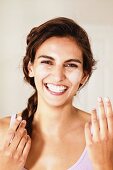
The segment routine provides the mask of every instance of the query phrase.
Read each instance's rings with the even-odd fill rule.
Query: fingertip
[[[20,122],[20,126],[25,127],[26,125],[26,120],[21,120]]]
[[[19,121],[23,120],[22,119],[22,117],[21,116],[17,116],[16,120],[17,119]]]
[[[104,101],[107,102],[111,101],[110,100],[108,97],[104,97]]]
[[[102,97],[99,96],[97,99],[97,100],[100,104],[102,101]]]
[[[107,97],[105,97],[104,100],[106,104],[106,105],[111,106],[111,103],[109,98]]]
[[[22,120],[22,123],[25,124],[26,124],[26,120]]]
[[[29,135],[27,135],[27,139],[30,143],[31,141],[31,139]]]

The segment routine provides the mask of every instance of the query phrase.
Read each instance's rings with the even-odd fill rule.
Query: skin
[[[102,98],[99,97],[98,100],[99,116],[98,118],[96,109],[93,110],[91,116],[91,122],[93,130],[93,135],[91,132],[90,124],[88,123],[86,123],[85,128],[85,133],[86,143],[89,155],[93,163],[94,170],[113,170],[113,112],[110,100],[107,98],[105,99],[105,103],[103,102]]]
[[[28,154],[30,149],[31,143],[30,137],[28,136],[26,131],[25,129],[26,121],[23,120],[22,122],[21,117],[18,117],[15,122],[13,126],[9,128],[8,129],[6,134],[6,128],[8,121],[7,124],[5,119],[5,126],[3,126],[3,130],[0,130],[0,139],[4,139],[0,142],[0,170],[6,170],[10,168],[12,170],[22,170],[22,167],[24,167]],[[4,120],[1,120],[0,122],[0,126],[3,122],[4,124]],[[5,134],[5,140],[4,137],[4,132]],[[18,126],[18,130],[17,128]]]
[[[82,52],[81,50],[73,39],[64,37],[65,38],[52,37],[45,41],[40,47],[37,51],[36,54],[34,63],[29,63],[28,67],[29,71],[29,76],[35,78],[35,82],[38,93],[38,107],[34,119],[33,123],[32,146],[30,143],[30,139],[25,140],[25,144],[29,140],[27,149],[24,148],[20,149],[21,155],[22,157],[24,153],[24,161],[22,164],[19,157],[16,161],[10,157],[8,157],[9,164],[6,164],[5,170],[12,169],[21,169],[24,164],[27,169],[34,170],[60,170],[67,169],[77,162],[83,152],[85,147],[87,147],[88,151],[94,170],[112,170],[113,158],[113,114],[112,107],[108,98],[105,103],[105,105],[101,98],[99,98],[98,104],[99,116],[98,120],[96,110],[93,110],[91,115],[83,111],[73,107],[72,104],[73,97],[77,92],[79,88],[80,83],[84,83],[87,78],[87,73],[83,71],[83,63]],[[26,125],[20,126],[21,135],[17,135],[16,141],[14,137],[10,145],[5,148],[7,141],[7,137],[9,141],[10,130],[8,131],[8,135],[4,133],[9,125],[10,118],[8,121],[4,120],[5,127],[1,129],[0,138],[3,136],[6,136],[6,140],[2,143],[2,149],[9,150],[14,153],[14,146],[27,135],[24,130]],[[47,88],[46,83],[58,86],[61,85],[66,87],[66,91],[58,92],[54,92]],[[0,160],[3,166],[3,157],[5,157],[4,165],[7,158],[7,156],[4,151],[5,150],[1,150],[0,153],[2,156]],[[13,129],[13,133],[18,134],[18,131],[16,129],[17,125],[16,121],[12,129]],[[91,134],[91,129],[89,122],[91,122],[93,130],[93,134]],[[3,125],[1,120],[0,125]],[[23,149],[25,149],[25,152],[22,152]],[[15,149],[15,153],[18,151]],[[25,165],[26,158],[27,160]],[[21,120],[19,123],[21,124]]]
[[[29,66],[29,69],[31,77],[35,77],[35,83],[38,90],[38,97],[39,97],[38,101],[39,105],[38,109],[40,110],[40,105],[42,105],[45,101],[44,106],[45,104],[47,105],[48,104],[52,106],[60,106],[72,103],[72,99],[79,87],[80,83],[83,83],[86,78],[83,72],[83,64],[82,53],[80,49],[72,39],[66,38],[60,38],[52,37],[45,41],[37,51],[36,53],[35,60],[34,64]],[[68,91],[62,95],[51,95],[51,94],[47,92],[46,88],[44,87],[44,83],[50,83],[56,85],[63,85],[68,87]],[[69,63],[69,60],[76,60],[74,61],[70,61]]]

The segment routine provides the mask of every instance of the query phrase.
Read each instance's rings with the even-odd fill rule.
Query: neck
[[[34,122],[38,122],[39,125],[41,130],[44,134],[55,135],[61,133],[63,133],[65,128],[66,131],[67,127],[69,127],[69,123],[71,123],[73,119],[73,112],[75,112],[75,111],[74,107],[70,104],[65,106],[59,107],[51,107],[47,105],[43,105],[39,104],[36,112],[34,120],[36,121]]]

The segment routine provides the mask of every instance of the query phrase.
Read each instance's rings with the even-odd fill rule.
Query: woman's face
[[[34,63],[33,64],[29,63],[29,75],[30,77],[34,77],[35,82],[38,93],[38,102],[41,103],[45,102],[50,105],[55,106],[59,106],[70,103],[72,104],[72,101],[73,97],[76,93],[79,87],[80,83],[82,84],[86,78],[83,71],[83,61],[82,52],[78,45],[76,43],[72,38],[62,37],[52,37],[48,39],[37,49]]]

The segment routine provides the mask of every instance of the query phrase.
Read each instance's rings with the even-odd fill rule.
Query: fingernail
[[[27,134],[27,130],[25,128],[24,130],[24,134]]]
[[[100,102],[102,101],[102,97],[98,97],[97,101],[98,99],[98,102]]]
[[[21,124],[24,125],[26,125],[26,120],[22,120]]]

